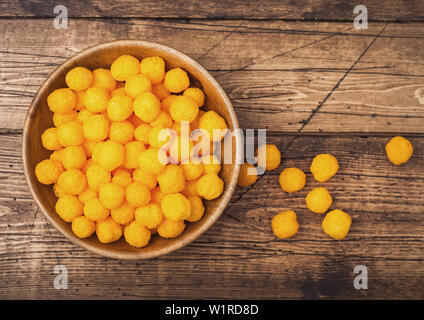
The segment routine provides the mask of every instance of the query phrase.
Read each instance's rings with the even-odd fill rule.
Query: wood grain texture
[[[201,1],[181,0],[172,1],[162,0],[151,1],[141,0],[135,5],[133,0],[90,0],[86,1],[70,0],[65,3],[70,17],[115,17],[160,18],[204,18],[215,19],[219,18],[244,19],[279,19],[302,20],[354,20],[353,10],[358,3],[351,3],[345,0],[293,0],[289,1],[273,0],[252,1],[246,0],[234,0],[230,1],[212,0]],[[385,0],[381,1],[375,0],[364,0],[359,3],[368,7],[369,20],[400,21],[424,21],[424,7],[421,0]],[[59,4],[55,1],[35,0],[12,0],[0,2],[0,16],[7,17],[52,17],[54,7]]]

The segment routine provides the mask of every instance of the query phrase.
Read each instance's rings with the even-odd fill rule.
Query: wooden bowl
[[[148,246],[144,248],[136,248],[128,245],[123,238],[112,244],[103,244],[99,242],[95,234],[86,239],[81,239],[75,236],[71,229],[71,224],[64,221],[55,213],[55,204],[57,199],[54,194],[51,186],[42,185],[37,180],[34,172],[36,164],[40,161],[49,157],[50,152],[44,149],[41,144],[41,133],[46,129],[53,126],[52,114],[47,105],[47,97],[54,89],[66,87],[65,76],[68,71],[77,66],[84,66],[92,70],[100,67],[109,68],[114,59],[123,54],[132,55],[140,59],[147,56],[160,56],[165,60],[167,69],[179,66],[188,72],[193,85],[203,89],[207,97],[204,109],[214,110],[224,117],[232,132],[239,127],[235,112],[228,97],[216,81],[205,69],[192,59],[178,51],[163,45],[143,41],[131,40],[123,40],[100,44],[84,50],[70,58],[54,71],[44,82],[33,99],[26,118],[23,133],[23,148],[22,152],[24,172],[30,191],[38,206],[50,222],[65,236],[74,243],[96,254],[111,258],[124,259],[146,259],[155,257],[168,253],[184,246],[197,238],[204,232],[219,218],[229,201],[234,191],[238,177],[242,151],[241,136],[238,132],[234,135],[232,153],[233,164],[223,164],[220,175],[226,184],[223,194],[217,199],[210,201],[205,201],[205,213],[202,219],[195,223],[188,223],[186,228],[182,235],[173,239],[160,238],[157,234],[153,236]]]

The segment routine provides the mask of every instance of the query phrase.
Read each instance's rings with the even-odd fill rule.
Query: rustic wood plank
[[[313,20],[353,20],[354,16],[353,9],[357,4],[339,0],[322,0],[318,1],[308,0],[297,1],[263,0],[259,2],[253,2],[244,0],[228,1],[211,0],[196,2],[188,0],[169,1],[165,0],[151,1],[139,1],[136,6],[132,0],[98,1],[100,0],[82,1],[71,0],[66,2],[69,16],[74,17],[127,17],[150,18],[205,18],[268,19]],[[424,7],[422,2],[418,0],[401,1],[389,0],[380,1],[376,0],[363,0],[360,4],[367,6],[370,20],[399,21],[424,21]],[[52,17],[54,8],[57,4],[56,2],[35,0],[25,1],[14,0],[0,3],[0,17]]]

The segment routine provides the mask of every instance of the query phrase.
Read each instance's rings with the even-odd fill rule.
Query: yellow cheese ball
[[[84,191],[86,187],[87,183],[86,177],[80,170],[76,169],[71,169],[63,172],[58,178],[57,182],[58,186],[68,194],[72,195],[76,195]]]
[[[224,183],[222,179],[215,174],[210,174],[210,173],[202,176],[197,182],[197,189],[198,195],[202,197],[207,200],[211,200],[216,198],[220,196],[222,194],[224,187]]]
[[[413,153],[413,147],[410,141],[405,138],[401,136],[396,136],[387,143],[385,147],[386,153],[388,158],[393,164],[398,165],[405,163],[410,159]]]
[[[153,190],[157,185],[157,177],[154,175],[153,175],[146,173],[138,168],[134,170],[133,174],[132,172],[133,181],[135,182],[139,182],[145,185],[149,190]]]
[[[140,156],[145,149],[145,148],[144,144],[139,141],[132,141],[127,143],[126,143],[124,147],[125,153],[125,158],[123,164],[124,167],[128,169],[133,169],[138,168],[139,164],[139,160]]]
[[[171,106],[173,101],[179,96],[171,94],[164,99],[163,99],[162,103],[162,107],[168,114]]]
[[[84,109],[83,109],[78,112],[77,119],[80,123],[83,123],[93,115],[95,114],[95,113],[86,108]]]
[[[192,87],[190,88],[188,88],[184,91],[183,96],[186,96],[194,100],[197,104],[199,108],[203,106],[205,100],[205,96],[202,90],[198,88]]]
[[[54,126],[58,128],[58,127],[64,123],[74,120],[77,120],[78,112],[75,110],[69,111],[71,112],[60,114],[62,113],[54,113],[53,116],[53,120]]]
[[[173,122],[171,116],[165,111],[161,110],[159,113],[159,114],[155,120],[151,122],[150,121],[150,125],[153,127],[156,127],[171,128],[173,124]]]
[[[63,114],[71,112],[75,107],[77,102],[77,98],[75,94],[71,89],[67,88],[60,88],[62,89],[57,89],[50,93],[47,99],[47,103],[49,108],[52,112],[57,113]]]
[[[61,149],[63,147],[62,146],[59,141],[57,134],[57,128],[54,127],[46,129],[42,134],[41,137],[43,147],[47,149],[52,151]]]
[[[125,192],[125,197],[128,203],[134,207],[141,207],[146,205],[151,201],[151,197],[149,189],[143,184],[139,182],[133,182],[126,187]]]
[[[128,186],[129,184],[133,182],[131,175],[129,172],[123,169],[119,169],[118,167],[113,173],[112,182],[115,183],[116,183],[124,187]]]
[[[87,140],[95,142],[99,142],[107,138],[109,131],[109,123],[106,119],[103,114],[95,114],[90,117],[85,121],[83,123],[83,128],[84,136]]]
[[[331,206],[333,202],[333,200],[330,194],[326,188],[321,187],[317,188],[316,188],[309,192],[306,198],[306,202],[308,209],[316,213],[325,213]]]
[[[159,186],[162,193],[167,194],[176,193],[181,192],[184,188],[185,181],[184,174],[183,170],[177,165],[169,164],[162,173],[157,176]]]
[[[281,154],[276,145],[272,144],[264,144],[266,145],[261,145],[256,151],[257,156],[258,160],[258,166],[259,166],[267,170],[273,170],[277,168],[280,164],[281,160]]]
[[[140,153],[139,159],[139,166],[142,171],[150,174],[157,175],[161,174],[165,169],[165,164],[160,161],[161,160],[159,150],[159,148],[150,148]]]
[[[280,173],[279,178],[279,183],[281,187],[282,190],[289,193],[300,191],[305,186],[306,182],[306,176],[303,171],[297,168],[286,168]]]
[[[140,64],[137,58],[129,55],[122,55],[116,59],[112,64],[110,70],[113,77],[115,79],[118,81],[125,81],[134,75],[140,73]]]
[[[69,222],[70,222],[77,217],[81,216],[83,212],[83,205],[76,196],[66,194],[60,197],[59,197],[56,203],[55,208],[56,212],[64,221]]]
[[[161,192],[159,187],[155,187],[151,192],[151,200],[152,202],[160,205],[160,204],[162,200],[165,195]]]
[[[168,194],[162,199],[161,203],[161,207],[164,215],[167,219],[175,221],[184,220],[190,217],[191,213],[191,204],[189,200],[185,196],[180,193],[174,193],[172,194]]]
[[[77,121],[70,121],[63,124],[58,128],[57,132],[57,136],[60,143],[63,146],[81,145],[84,141],[84,137],[83,128],[81,123]]]
[[[111,173],[98,164],[94,163],[94,164],[90,166],[87,170],[87,181],[90,188],[97,192],[101,186],[110,182],[111,180]]]
[[[80,91],[88,89],[91,85],[93,81],[93,76],[92,72],[88,69],[84,67],[79,66],[72,69],[66,74],[65,79],[66,83],[70,89],[77,91]]]
[[[85,203],[83,208],[84,216],[85,216],[92,221],[96,221],[97,222],[105,220],[109,215],[109,210],[100,202],[99,198],[95,197]]]
[[[335,210],[331,211],[327,214],[322,223],[322,227],[325,233],[336,240],[340,240],[346,237],[350,229],[351,223],[352,221],[350,215],[340,210]]]
[[[311,172],[316,180],[320,182],[324,182],[328,180],[338,172],[339,166],[337,159],[333,155],[329,154],[318,154],[313,160],[310,167]]]
[[[151,92],[144,92],[136,97],[133,104],[134,112],[137,117],[146,122],[150,122],[156,119],[159,114],[161,106],[159,99]]]
[[[214,111],[208,111],[201,116],[199,120],[199,128],[206,131],[209,136],[209,141],[220,141],[225,135],[228,130],[228,127],[226,123],[224,118],[219,115]]]
[[[98,194],[88,186],[87,186],[85,190],[83,192],[78,194],[78,199],[84,204],[93,199],[98,197]]]
[[[101,68],[93,70],[93,81],[92,86],[95,87],[100,87],[105,89],[109,91],[111,91],[115,90],[117,84],[116,80],[112,77],[110,70]]]
[[[98,238],[100,242],[105,243],[110,243],[116,241],[120,239],[122,235],[122,229],[121,225],[116,223],[111,217],[108,217],[108,218],[96,224],[96,233]]]
[[[112,209],[116,208],[120,206],[124,200],[125,196],[125,192],[124,188],[120,185],[115,183],[106,183],[108,184],[103,184],[99,189],[99,199],[102,204],[102,205],[108,209]]]
[[[84,95],[84,103],[87,108],[88,109],[93,112],[98,113],[104,112],[107,108],[107,106],[109,99],[109,95],[107,90],[103,88],[99,87],[92,87],[88,89],[87,89]]]
[[[240,172],[238,180],[238,185],[242,187],[246,187],[251,185],[255,183],[256,182],[258,177],[257,174],[257,169],[252,165],[247,163],[243,163],[240,168]]]
[[[137,74],[130,77],[126,82],[124,87],[125,89],[126,94],[131,97],[134,98],[145,92],[150,92],[152,89],[150,80],[145,76],[141,74]]]
[[[217,174],[219,173],[221,169],[221,165],[219,160],[217,156],[215,155],[206,155],[202,157],[202,161],[204,168],[204,173],[208,173]]]
[[[281,212],[275,216],[272,220],[272,228],[273,232],[277,237],[281,239],[285,239],[294,236],[298,232],[299,226],[297,221],[295,212],[290,210],[291,211],[287,211]]]
[[[170,95],[170,93],[166,88],[163,81],[162,82],[155,84],[152,85],[152,93],[154,93],[158,98],[158,99],[162,101],[163,100]]]
[[[186,181],[185,184],[184,188],[181,192],[184,196],[188,197],[198,195],[197,188],[197,183],[198,179],[196,180]]]
[[[205,208],[204,208],[202,200],[199,196],[193,195],[194,196],[189,196],[188,199],[191,205],[191,214],[186,220],[190,222],[196,222],[200,220],[203,216]]]
[[[86,161],[86,156],[84,148],[80,146],[71,146],[64,148],[61,153],[61,157],[62,163],[65,169],[81,169],[84,165]]]
[[[133,125],[130,121],[126,120],[125,121],[113,122],[110,125],[109,131],[109,135],[110,139],[118,143],[123,144],[129,142],[133,139],[134,133],[134,127]]]
[[[190,83],[190,81],[187,72],[182,69],[178,67],[177,67],[166,72],[164,82],[165,86],[167,90],[173,93],[178,93],[183,91],[189,87]]]
[[[127,203],[129,202],[124,201],[120,206],[111,210],[111,216],[114,221],[120,224],[124,225],[129,223],[134,220],[135,214],[135,208],[129,204]]]
[[[165,76],[165,64],[164,60],[160,57],[156,56],[151,56],[153,57],[147,57],[143,59],[142,60],[140,64],[140,70],[141,74],[145,75],[150,80],[152,84],[157,84],[161,82],[164,78]]]
[[[149,203],[148,205],[141,207],[137,208],[135,212],[135,221],[139,224],[151,229],[157,228],[162,222],[164,218],[164,215],[162,210],[159,204],[155,203]]]
[[[107,104],[107,113],[109,118],[113,121],[123,121],[128,119],[132,115],[133,109],[133,102],[131,97],[126,95],[116,95],[111,97]]]
[[[40,183],[48,185],[52,184],[56,182],[63,171],[62,165],[58,161],[54,160],[46,159],[47,160],[43,160],[37,164],[35,168],[35,172],[37,179]]]
[[[151,237],[151,233],[146,227],[139,224],[134,221],[124,228],[124,235],[126,242],[130,244],[130,245],[138,248],[146,246],[149,242]]]
[[[80,216],[72,220],[72,230],[75,235],[80,238],[86,238],[91,236],[94,232],[96,228],[96,224],[95,223],[84,216]]]
[[[197,179],[202,175],[204,171],[204,167],[202,163],[201,162],[197,163],[190,160],[186,163],[183,163],[179,165],[183,171],[185,179],[188,180],[193,180]]]
[[[125,154],[125,150],[122,145],[111,140],[106,141],[101,143],[98,149],[97,149],[93,150],[93,159],[99,163],[103,168],[109,171],[113,171],[124,163]],[[95,158],[94,154],[97,150],[96,156]]]
[[[148,144],[149,142],[149,133],[152,127],[148,124],[144,123],[136,127],[134,134],[134,138],[139,141],[145,144]]]
[[[196,101],[186,96],[177,96],[172,103],[169,112],[173,120],[177,122],[186,121],[190,123],[196,119],[199,109],[198,105]]]
[[[177,237],[183,232],[185,228],[185,224],[183,220],[175,221],[168,219],[164,219],[164,220],[159,226],[157,229],[158,234],[163,238],[173,238]]]
[[[148,138],[149,144],[151,147],[155,147],[159,148],[169,141],[170,137],[172,134],[172,132],[162,126],[157,126],[159,127],[154,127],[149,131]]]

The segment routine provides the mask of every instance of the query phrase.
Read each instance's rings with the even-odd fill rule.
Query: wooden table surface
[[[53,25],[53,1],[0,1],[0,200],[0,298],[73,298],[77,299],[118,298],[140,299],[175,298],[306,298],[351,299],[424,298],[424,22],[424,1],[374,0],[360,2],[368,7],[369,23],[367,31],[353,28],[353,4],[349,1],[306,0],[300,1],[263,0],[259,1],[139,1],[125,0],[103,1],[67,1],[69,24],[67,30],[56,30]],[[264,175],[250,188],[238,189],[225,212],[213,227],[192,244],[169,255],[146,261],[119,261],[95,256],[69,242],[48,223],[31,198],[23,175],[20,149],[24,118],[31,100],[44,79],[68,57],[91,45],[116,39],[139,39],[157,42],[176,48],[198,61],[213,74],[232,100],[242,128],[267,128],[269,143],[275,143],[283,152],[283,161],[279,168]],[[318,185],[310,175],[309,164],[316,153],[332,153],[339,159],[340,172],[326,184],[335,199],[334,206],[351,214],[353,222],[349,235],[343,241],[333,241],[321,231],[322,216],[307,211],[304,201],[307,192]],[[270,226],[271,217],[283,209],[295,209],[301,228],[295,237],[284,241],[274,238]],[[394,166],[385,158],[384,145],[393,135],[407,136],[415,147],[414,155],[406,165]],[[278,187],[278,176],[282,168],[296,165],[307,173],[307,188],[289,196]],[[54,266],[63,264],[69,270],[67,291],[53,288]],[[353,285],[354,269],[359,264],[368,268],[368,290],[356,290]]]

